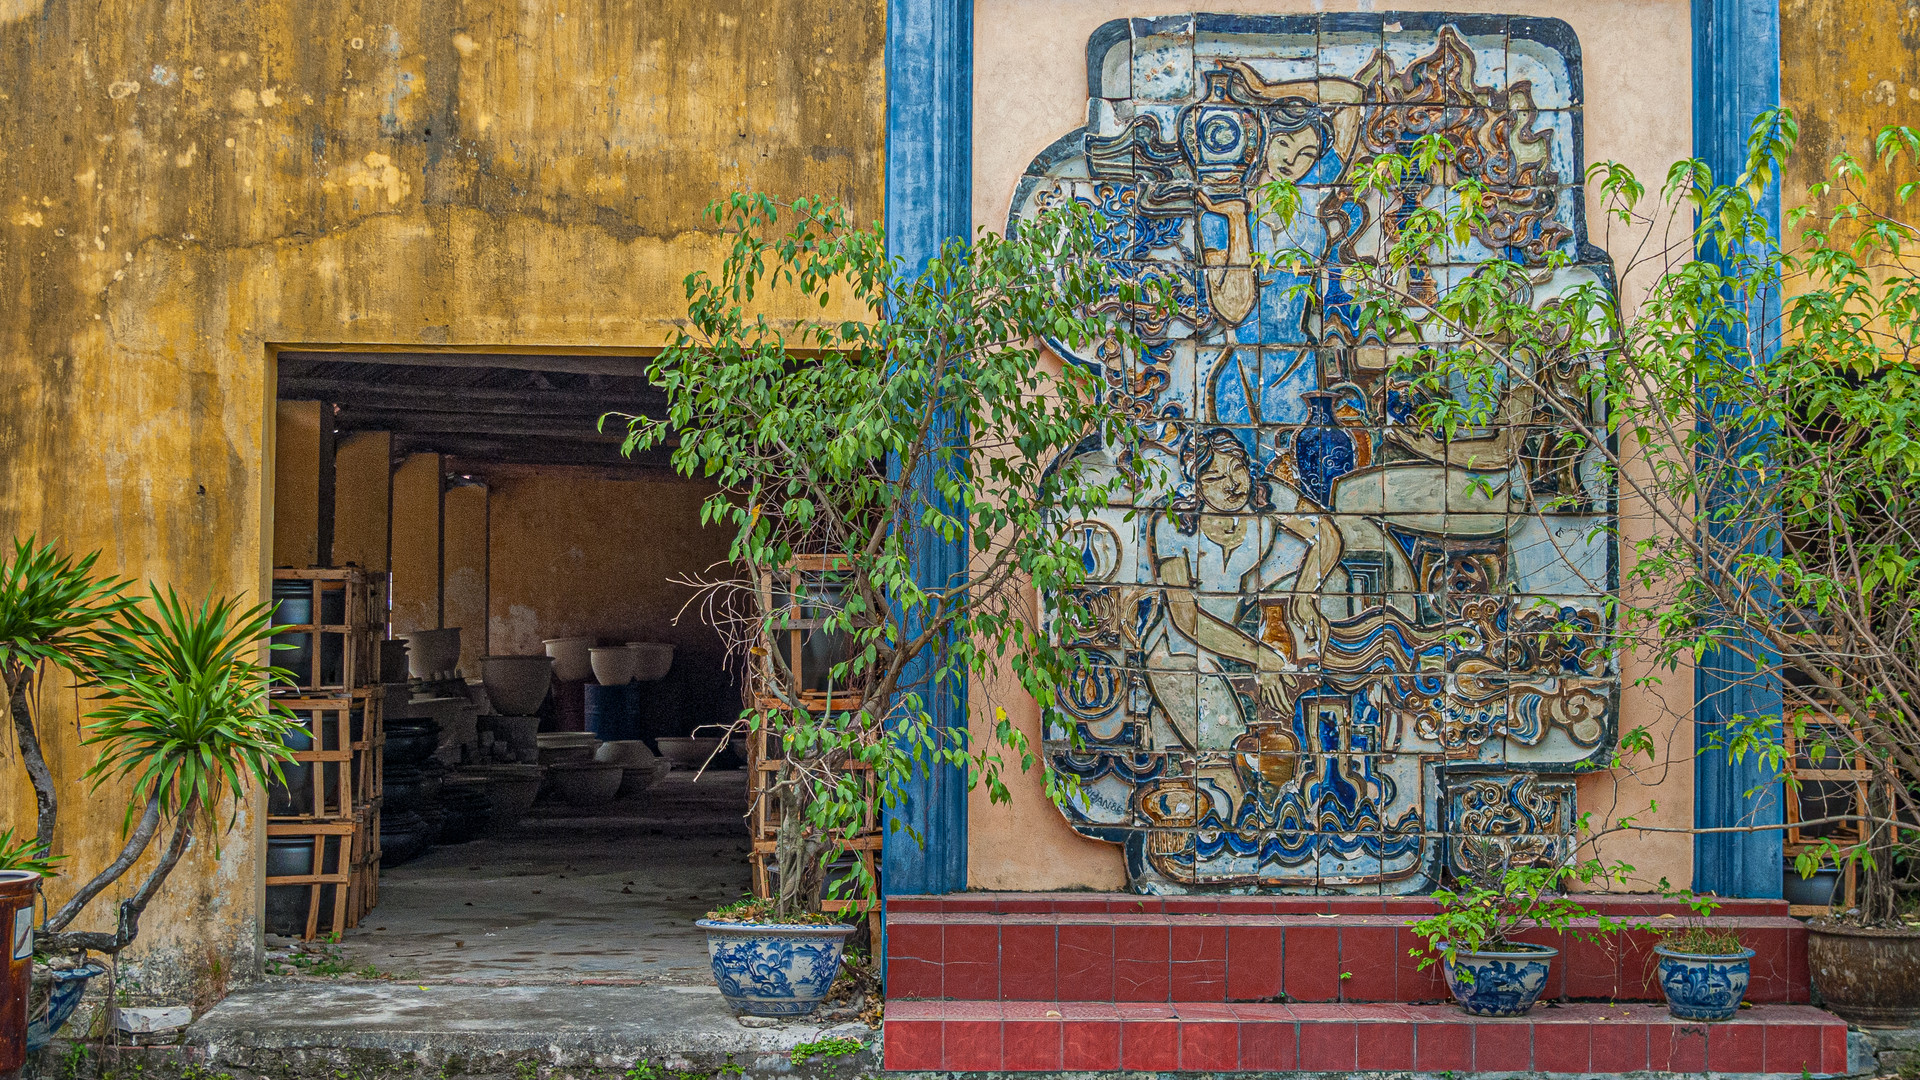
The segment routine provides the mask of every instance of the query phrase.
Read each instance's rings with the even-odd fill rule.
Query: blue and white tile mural
[[[1555,19],[1391,12],[1268,17],[1197,15],[1107,23],[1088,43],[1088,125],[1059,139],[1031,164],[1013,199],[1016,220],[1071,200],[1095,206],[1108,220],[1111,258],[1129,277],[1170,282],[1177,312],[1126,311],[1148,349],[1124,370],[1098,348],[1061,355],[1102,374],[1139,424],[1167,482],[1072,528],[1082,537],[1100,629],[1082,644],[1092,663],[1069,697],[1079,734],[1046,733],[1054,765],[1079,777],[1083,797],[1065,811],[1080,833],[1125,845],[1134,888],[1156,892],[1260,889],[1408,893],[1435,885],[1445,860],[1462,872],[1566,855],[1575,815],[1571,774],[1608,755],[1616,732],[1617,674],[1596,650],[1615,570],[1607,523],[1612,494],[1587,459],[1555,449],[1566,421],[1546,395],[1595,420],[1601,407],[1578,389],[1578,356],[1538,357],[1531,389],[1516,379],[1494,424],[1447,439],[1409,423],[1413,405],[1392,364],[1416,343],[1359,328],[1345,281],[1382,251],[1413,206],[1441,206],[1450,178],[1412,177],[1392,202],[1360,193],[1352,177],[1371,158],[1440,131],[1456,146],[1457,168],[1485,182],[1488,225],[1412,283],[1437,294],[1498,255],[1532,267],[1533,302],[1545,306],[1580,283],[1609,281],[1586,237],[1580,189],[1580,51],[1570,28]],[[1285,225],[1260,212],[1259,188],[1277,177],[1299,184],[1303,211]],[[1261,267],[1256,255],[1304,249],[1315,257],[1299,274]]]

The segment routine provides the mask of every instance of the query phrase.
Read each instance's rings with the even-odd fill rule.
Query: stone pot
[[[594,639],[590,637],[570,637],[566,638],[547,639],[543,642],[547,655],[554,659],[553,673],[556,678],[575,682],[584,681],[593,674],[590,659],[590,651]]]
[[[826,995],[839,969],[846,940],[857,928],[849,925],[785,925],[726,922],[702,919],[695,925],[706,931],[713,976],[728,1004],[741,1014],[761,1016],[797,1016],[812,1013]]]
[[[408,670],[411,677],[419,679],[437,678],[457,669],[460,653],[460,627],[413,631],[402,634],[408,644]]]
[[[484,683],[491,706],[501,715],[522,716],[536,713],[547,696],[552,679],[554,660],[546,655],[531,656],[487,656],[481,660]]]
[[[662,755],[671,761],[673,768],[687,770],[698,770],[705,766],[719,746],[721,741],[718,737],[697,738],[689,737],[662,737],[657,740]]]
[[[664,678],[671,668],[675,646],[671,643],[649,642],[628,642],[625,647],[634,653],[635,663],[634,681],[651,682]]]
[[[489,830],[496,831],[510,828],[518,823],[532,806],[544,782],[545,769],[537,765],[501,765],[475,771],[480,775],[486,776],[489,781],[486,791],[489,804]]]
[[[1458,1004],[1470,1015],[1508,1017],[1526,1015],[1546,985],[1551,962],[1558,954],[1557,948],[1521,943],[1508,943],[1473,952],[1459,951],[1454,961],[1445,965],[1446,981]]]
[[[1796,869],[1790,865],[1783,869],[1783,897],[1790,905],[1819,906],[1830,906],[1841,877],[1840,869],[1833,867],[1824,867],[1817,870],[1809,877],[1802,877]]]
[[[388,868],[399,866],[426,853],[432,846],[435,830],[422,815],[410,810],[390,811],[383,808],[380,833],[381,867]]]
[[[1750,961],[1756,952],[1746,948],[1738,955],[1711,955],[1680,952],[1658,945],[1653,951],[1658,958],[1659,979],[1671,1015],[1682,1020],[1712,1022],[1730,1020],[1736,1015],[1747,990],[1750,977]]]
[[[590,661],[593,674],[598,683],[603,686],[622,686],[634,680],[638,657],[634,650],[624,646],[614,647],[594,648],[590,650]]]
[[[1819,921],[1808,924],[1808,957],[1813,986],[1826,1008],[1849,1022],[1870,1027],[1902,1027],[1920,1023],[1920,930],[1869,928]]]
[[[568,762],[549,766],[549,775],[559,796],[571,806],[578,807],[600,806],[610,802],[615,798],[623,780],[623,768],[616,763],[600,763],[589,760],[584,762]]]
[[[654,767],[650,765],[644,767],[622,766],[622,781],[616,793],[616,799],[624,799],[640,795],[653,785],[658,775]]]

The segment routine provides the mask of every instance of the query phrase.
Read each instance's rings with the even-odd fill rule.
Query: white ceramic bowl
[[[626,767],[652,770],[655,756],[642,740],[616,740],[601,743],[595,750],[595,761],[617,763]]]
[[[538,747],[537,734],[540,718],[536,716],[496,716],[490,718],[490,725],[497,739],[503,739],[512,750],[532,752]]]
[[[646,682],[655,681],[665,677],[671,669],[675,646],[671,643],[647,642],[628,642],[625,647],[633,652],[635,659],[634,681]]]
[[[408,667],[411,677],[424,679],[440,677],[455,670],[459,663],[460,651],[460,627],[413,631],[402,634],[408,643]]]
[[[537,711],[546,697],[552,680],[553,658],[542,655],[490,656],[482,658],[483,678],[489,701],[496,713],[503,715],[531,715]]]
[[[616,647],[594,648],[590,650],[590,663],[595,678],[602,686],[622,686],[634,680],[638,657],[634,650],[628,647]]]
[[[590,637],[569,637],[565,638],[548,639],[543,642],[547,654],[555,660],[554,677],[569,681],[585,681],[592,673],[590,663],[590,650],[594,639]]]
[[[663,737],[656,740],[662,754],[669,759],[674,769],[697,770],[703,767],[719,746],[721,741],[718,737]]]
[[[549,775],[557,792],[569,805],[580,807],[601,805],[611,801],[616,797],[624,778],[624,769],[616,763],[588,762],[555,764],[549,768]]]

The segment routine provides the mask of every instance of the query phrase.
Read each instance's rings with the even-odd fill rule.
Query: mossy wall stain
[[[0,1],[0,296],[0,524],[10,536],[34,531],[76,550],[105,549],[107,567],[195,592],[262,593],[270,558],[274,397],[269,345],[281,342],[632,348],[660,343],[682,309],[684,275],[716,264],[724,244],[699,211],[734,187],[839,196],[866,220],[881,213],[884,0],[229,0],[218,4],[160,0]],[[209,986],[255,970],[258,818],[245,811],[217,854],[199,849],[145,923],[142,953],[149,986]],[[111,797],[82,798],[73,691],[56,679],[43,691],[53,760],[68,808],[58,841],[76,871],[102,864],[119,840],[120,810]],[[12,822],[29,814],[27,786],[10,754],[0,758],[0,805]]]
[[[1889,124],[1920,125],[1920,3],[1913,0],[1782,0],[1782,103],[1792,109],[1800,125],[1800,147],[1783,172],[1783,203],[1789,207],[1806,204],[1809,186],[1826,178],[1833,157],[1848,152],[1864,163],[1871,162],[1873,135]],[[1892,171],[1872,167],[1862,182],[1870,204],[1879,208],[1898,208],[1897,187],[1914,175],[1910,167]],[[1827,198],[1828,210],[1838,200]]]

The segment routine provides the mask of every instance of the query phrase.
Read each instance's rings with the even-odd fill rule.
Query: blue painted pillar
[[[1780,29],[1778,0],[1693,0],[1694,154],[1710,165],[1716,182],[1729,183],[1744,171],[1746,143],[1755,115],[1780,103]],[[1695,821],[1701,828],[1777,824],[1784,819],[1784,799],[1769,769],[1751,753],[1738,763],[1713,743],[1733,717],[1779,716],[1782,704],[1776,676],[1765,673],[1766,656],[1759,666],[1729,648],[1712,649],[1696,667],[1695,744]],[[1694,846],[1694,890],[1732,897],[1777,898],[1781,897],[1782,832],[1774,830],[1748,833],[1698,834]],[[1765,196],[1764,207],[1777,235],[1781,218],[1777,183]],[[1754,540],[1753,549],[1779,551],[1778,531]],[[1767,310],[1748,313],[1756,323],[1777,316],[1776,300]],[[1739,522],[1717,528],[1740,529]]]
[[[886,48],[887,106],[885,218],[890,255],[904,261],[907,273],[916,273],[947,239],[971,235],[972,0],[888,0]],[[964,770],[941,766],[916,770],[902,805],[890,811],[883,852],[883,890],[887,895],[938,894],[965,889],[967,868],[967,790]],[[925,529],[915,529],[912,552],[916,579],[929,588],[966,581],[967,538],[948,541]],[[962,684],[924,687],[935,722],[943,728],[964,729],[967,716],[966,687]],[[924,490],[931,490],[931,474],[920,478]],[[895,821],[920,835],[921,844]]]

